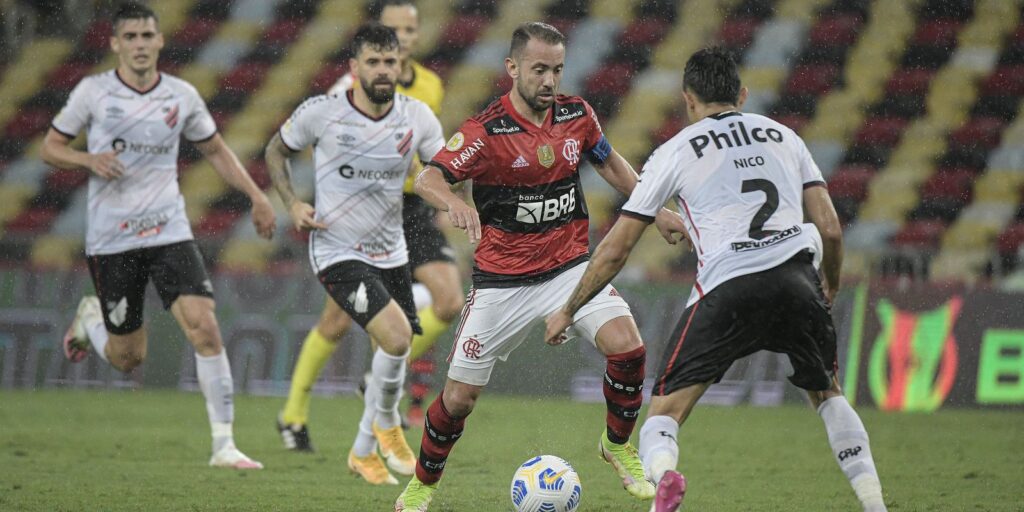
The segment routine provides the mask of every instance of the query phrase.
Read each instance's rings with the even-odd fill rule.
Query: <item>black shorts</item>
[[[654,383],[653,395],[664,395],[691,385],[719,381],[734,361],[760,350],[787,354],[795,372],[789,378],[794,385],[807,390],[824,390],[830,387],[837,368],[836,336],[830,311],[825,299],[818,274],[812,264],[812,253],[805,251],[772,269],[731,279],[718,286],[696,303],[685,310],[663,354],[660,372]]]
[[[403,225],[409,256],[409,266],[413,271],[420,266],[432,262],[454,263],[453,251],[441,231],[435,223],[436,210],[420,197],[414,194],[404,194],[403,205]]]
[[[415,308],[409,266],[405,265],[390,269],[382,269],[357,261],[343,261],[330,266],[319,273],[318,278],[334,301],[363,328],[393,299],[402,309],[409,320],[414,333],[422,334]]]
[[[89,256],[87,260],[93,282],[104,313],[104,321],[108,332],[119,335],[130,334],[143,326],[144,299],[147,282],[152,281],[165,309],[169,309],[180,295],[195,295],[213,298],[213,288],[197,246],[193,240],[166,245],[136,249],[114,254]]]

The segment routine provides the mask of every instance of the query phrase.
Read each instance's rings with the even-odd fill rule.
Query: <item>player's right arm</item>
[[[44,162],[55,167],[66,169],[86,169],[104,179],[113,179],[121,177],[125,170],[123,165],[117,158],[117,153],[112,151],[96,154],[75,150],[69,145],[73,139],[51,127],[44,139],[41,151],[41,157]]]
[[[90,79],[86,78],[78,84],[72,92],[65,106],[54,120],[43,142],[40,156],[47,164],[66,169],[86,169],[104,179],[113,179],[122,176],[125,171],[122,163],[116,158],[117,153],[113,151],[95,154],[73,149],[70,145],[75,136],[88,126],[91,120],[91,107],[93,102],[89,98],[91,91]]]
[[[310,204],[302,201],[297,198],[290,180],[291,173],[290,156],[295,153],[282,142],[279,132],[269,141],[264,154],[268,172],[276,190],[287,208],[296,230],[327,229],[326,225],[315,220],[315,208]]]
[[[825,186],[810,186],[804,189],[803,196],[804,207],[808,218],[817,228],[821,236],[823,244],[823,251],[821,267],[825,280],[823,284],[824,292],[830,304],[834,299],[840,286],[840,277],[843,258],[843,241],[841,225],[836,211]]]
[[[316,141],[310,126],[314,120],[312,114],[311,104],[322,100],[322,96],[308,100],[298,107],[288,120],[267,144],[264,154],[270,178],[288,211],[296,230],[327,229],[326,225],[315,220],[315,210],[312,205],[298,199],[291,184],[291,156]]]
[[[414,186],[414,191],[435,208],[447,212],[449,219],[454,226],[466,231],[471,243],[475,243],[481,239],[482,231],[478,211],[470,206],[451,190],[451,185],[473,178],[486,171],[486,159],[484,155],[488,152],[487,135],[482,125],[474,119],[468,119],[447,142],[417,177]]]
[[[840,276],[843,258],[843,244],[841,224],[828,192],[822,173],[814,161],[807,147],[799,137],[795,137],[798,155],[801,178],[803,185],[803,202],[805,215],[816,227],[822,239],[823,247],[821,270],[824,277],[823,290],[829,303],[833,301],[840,287]]]
[[[418,174],[413,190],[433,207],[446,212],[452,225],[466,231],[471,243],[476,243],[482,236],[479,216],[477,210],[470,206],[457,195],[451,191],[451,187],[445,178],[441,169],[433,165],[428,165]]]

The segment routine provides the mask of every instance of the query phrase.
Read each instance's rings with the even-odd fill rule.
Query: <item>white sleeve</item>
[[[332,95],[343,94],[354,87],[354,78],[350,72],[343,75],[338,81],[329,88],[327,94]]]
[[[86,78],[79,82],[72,91],[66,104],[52,122],[52,127],[67,137],[74,138],[90,124],[92,117],[91,107],[95,104],[92,100],[93,93],[92,78]]]
[[[185,114],[185,123],[182,133],[185,138],[191,142],[203,142],[208,140],[214,136],[217,132],[216,124],[204,101],[196,90],[192,87],[191,91],[191,106]]]
[[[801,180],[804,188],[825,183],[824,177],[803,140],[798,137],[794,134],[795,140],[798,147],[798,152],[797,157],[801,176]]]
[[[317,96],[308,99],[297,108],[281,128],[279,132],[283,143],[290,149],[297,152],[316,142],[315,131],[313,125],[315,118],[313,105],[322,101],[326,100],[327,96]]]
[[[672,163],[671,158],[674,154],[671,147],[662,146],[653,153],[643,167],[641,172],[639,181],[626,202],[621,209],[623,214],[652,222],[656,215],[670,198],[678,193],[678,167]]]
[[[418,146],[417,151],[421,162],[428,162],[441,150],[445,143],[440,122],[434,114],[426,104],[420,104],[421,112],[417,128],[423,135]]]

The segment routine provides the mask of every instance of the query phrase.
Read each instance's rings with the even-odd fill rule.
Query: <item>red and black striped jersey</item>
[[[429,164],[440,168],[450,183],[473,179],[473,195],[482,223],[482,239],[475,251],[474,286],[479,288],[520,286],[544,281],[589,258],[588,214],[579,177],[579,167],[583,156],[596,163],[603,163],[611,153],[611,148],[604,136],[593,109],[581,97],[558,95],[541,127],[525,119],[515,110],[507,93],[491,104],[479,114],[467,120]]]

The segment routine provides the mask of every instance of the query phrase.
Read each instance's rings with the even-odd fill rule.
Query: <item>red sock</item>
[[[461,437],[465,422],[465,417],[453,418],[443,405],[443,391],[429,407],[425,416],[425,423],[424,432],[422,436],[419,457],[415,472],[417,479],[426,484],[434,484],[440,480],[449,454],[457,440]]]
[[[423,357],[411,363],[409,375],[407,380],[410,382],[410,403],[416,406],[420,406],[423,402],[426,396],[430,391],[430,381],[435,369],[435,365],[430,356],[434,347],[431,347]]]
[[[607,363],[603,387],[608,412],[606,417],[608,439],[617,444],[622,444],[628,441],[638,418],[643,396],[642,392],[645,373],[645,347],[642,346],[629,352],[607,356]]]

